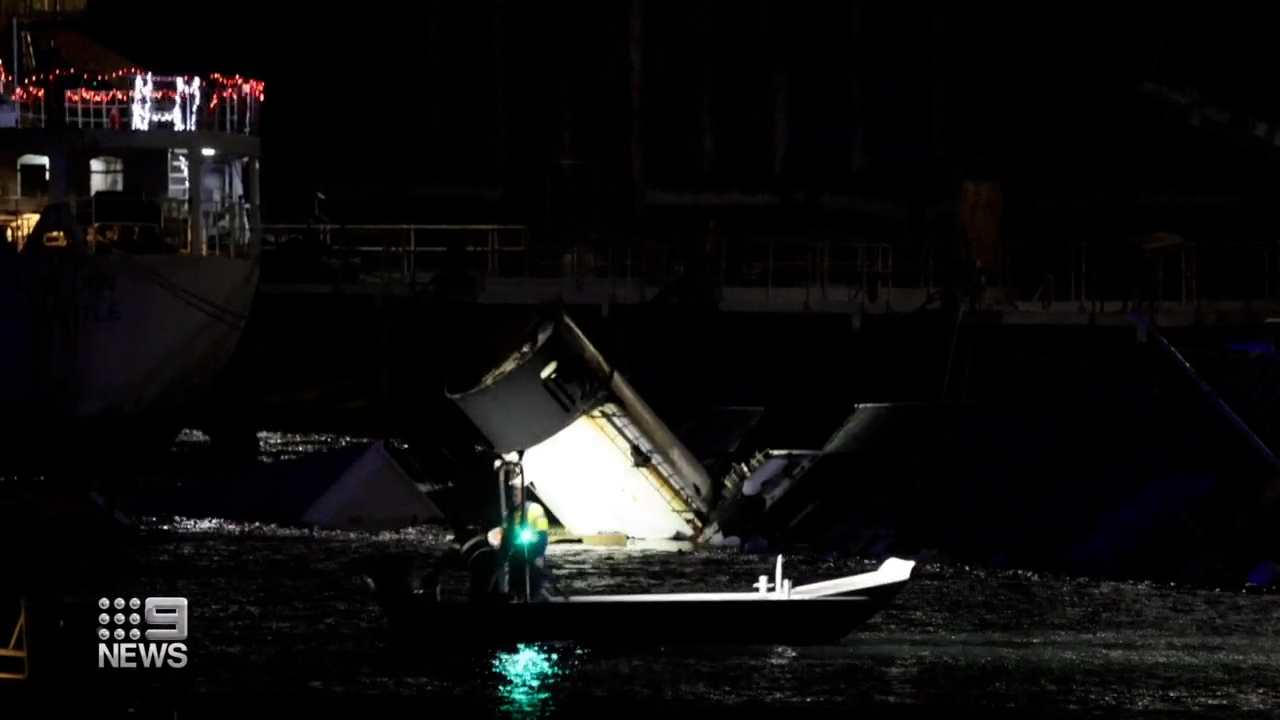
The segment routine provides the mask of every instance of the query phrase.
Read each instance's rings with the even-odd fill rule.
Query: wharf
[[[530,245],[525,227],[508,225],[276,226],[265,228],[264,268],[294,266],[289,247],[308,247],[306,256],[323,258],[323,265],[308,272],[275,273],[265,270],[261,293],[281,295],[335,295],[416,296],[428,288],[446,265],[460,257],[474,283],[471,298],[483,305],[534,305],[557,299],[571,306],[631,305],[647,302],[661,295],[680,276],[685,255],[669,242],[638,239],[566,251],[540,250]],[[851,241],[774,238],[743,238],[726,241],[709,271],[713,307],[723,312],[844,314],[854,317],[909,312],[938,302],[938,272],[929,247]],[[1128,325],[1135,284],[1131,249],[1113,244],[1080,242],[1045,247],[1047,272],[1010,271],[1007,292],[987,287],[968,299],[969,321],[1014,325]],[[1274,242],[1181,244],[1158,249],[1149,268],[1159,323],[1164,326],[1227,325],[1253,322],[1279,316]]]

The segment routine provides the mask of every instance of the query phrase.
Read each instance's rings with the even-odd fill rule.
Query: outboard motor
[[[482,533],[475,536],[460,546],[459,553],[462,564],[469,572],[469,596],[471,601],[486,601],[500,599],[502,595],[499,581],[502,565],[499,553],[490,543],[487,534]]]

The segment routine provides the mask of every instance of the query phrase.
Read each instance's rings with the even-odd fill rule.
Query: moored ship
[[[69,441],[100,459],[104,448],[132,454],[144,446],[171,442],[226,366],[239,339],[257,287],[260,232],[258,115],[263,97],[263,83],[238,77],[160,76],[116,56],[58,20],[44,23],[9,17],[12,36],[4,56],[0,108],[0,244],[0,412],[18,420],[0,448],[10,461],[35,448],[40,455]]]

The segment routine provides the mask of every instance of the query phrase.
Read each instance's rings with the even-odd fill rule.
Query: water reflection
[[[777,646],[772,649],[768,657],[768,664],[775,666],[790,666],[797,656],[796,650],[790,647],[782,646]]]
[[[494,672],[501,677],[498,691],[501,710],[513,718],[538,718],[550,713],[553,707],[551,690],[557,679],[565,673],[566,668],[560,654],[540,645],[519,645],[514,652],[501,652],[496,654],[493,663]]]

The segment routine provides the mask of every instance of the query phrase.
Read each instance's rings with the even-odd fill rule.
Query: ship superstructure
[[[25,6],[23,15],[7,18],[8,46],[0,66],[0,327],[0,410],[18,418],[31,435],[68,434],[116,449],[173,439],[185,415],[206,395],[236,347],[257,286],[260,225],[258,115],[265,92],[261,82],[236,76],[162,76],[124,60],[63,22],[64,7],[54,21],[36,22],[37,11]],[[22,437],[4,452],[21,450]]]

